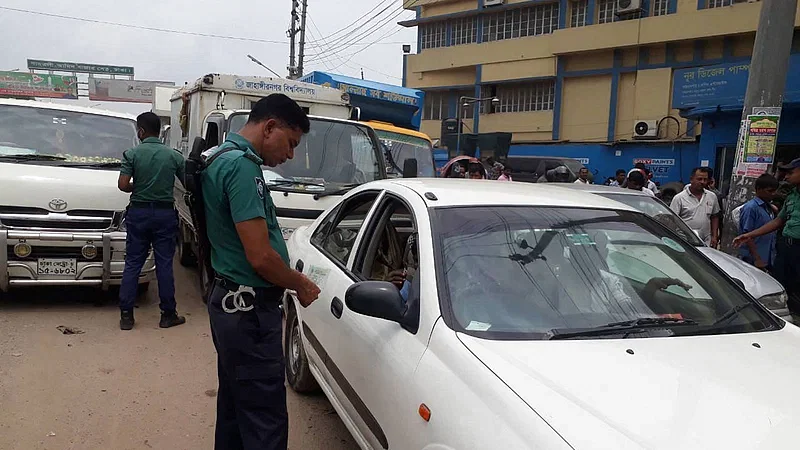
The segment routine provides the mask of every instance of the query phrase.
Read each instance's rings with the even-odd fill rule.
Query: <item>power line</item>
[[[402,5],[391,12],[388,15],[393,17],[378,19],[379,24],[373,25],[366,30],[362,31],[359,36],[354,39],[349,38],[358,31],[366,26],[373,20],[377,18],[386,11],[391,8],[391,4],[373,16],[371,18],[342,36],[333,40],[328,47],[327,50],[331,50],[337,46],[341,46],[345,47],[337,50],[339,52],[358,42],[363,41],[363,39],[375,32],[377,28],[383,27],[394,20],[403,13],[406,8]],[[421,0],[415,0],[408,5],[409,8]],[[319,56],[321,52],[316,54]],[[366,32],[372,30],[370,33]]]
[[[359,42],[378,31],[401,15],[403,12],[401,7],[398,12],[381,23],[378,23],[366,30],[359,36],[349,41],[339,43],[340,47],[323,53],[318,53],[308,56],[315,56],[319,58],[327,58],[331,56],[342,52],[346,50],[355,42]],[[384,38],[389,37],[386,35],[375,41],[379,41]],[[403,28],[398,28],[397,31],[398,32]]]
[[[359,53],[360,53],[369,48],[369,46],[367,46],[349,55],[347,62],[349,62],[352,58],[354,56]],[[393,35],[398,33],[402,29],[398,29],[396,30],[395,30],[389,34],[385,34],[382,38],[385,38]],[[335,67],[334,68],[333,70],[335,70],[342,65]]]
[[[153,27],[129,24],[77,17],[22,9],[3,6],[0,6],[0,9],[5,10],[48,17],[99,24],[135,29],[175,34],[222,39],[252,42],[287,45],[287,42],[283,41],[233,36],[177,30]]]
[[[362,15],[356,19],[351,23],[344,27],[325,37],[320,33],[321,38],[325,43],[325,39],[330,39],[334,36],[354,25],[362,19],[371,13],[387,1],[393,1],[391,0],[382,0],[367,12]],[[311,41],[314,42],[316,41]]]

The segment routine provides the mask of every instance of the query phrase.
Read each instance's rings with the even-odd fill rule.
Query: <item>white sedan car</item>
[[[571,191],[550,185],[450,179],[379,180],[356,188],[309,226],[298,228],[288,241],[292,264],[317,282],[322,291],[318,300],[305,309],[289,293],[285,299],[287,378],[293,389],[303,392],[321,387],[362,449],[769,449],[797,447],[794,426],[800,419],[800,396],[791,387],[800,376],[800,362],[794,357],[800,344],[800,331],[772,314],[699,251],[657,221],[627,205],[591,194]],[[657,271],[641,261],[659,260]]]

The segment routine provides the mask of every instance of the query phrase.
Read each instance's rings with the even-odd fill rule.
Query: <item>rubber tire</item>
[[[179,255],[179,260],[180,264],[184,267],[193,267],[197,265],[197,259],[192,250],[191,244],[184,240],[185,227],[181,224],[178,232],[177,243],[177,248]]]
[[[308,394],[318,392],[320,388],[310,369],[306,353],[302,343],[302,339],[300,340],[298,361],[299,360],[297,373],[293,373],[291,359],[291,345],[293,333],[298,333],[297,338],[300,338],[300,323],[296,312],[294,306],[290,304],[286,316],[286,329],[284,333],[284,351],[286,363],[286,376],[289,386],[296,392],[304,394]]]

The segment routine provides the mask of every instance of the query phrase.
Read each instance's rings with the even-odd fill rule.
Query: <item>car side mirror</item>
[[[418,171],[418,162],[416,158],[408,158],[404,160],[403,169],[403,175],[402,173],[403,178],[412,178],[417,177]]]
[[[348,308],[357,313],[367,316],[400,323],[403,321],[404,308],[402,296],[396,286],[390,282],[378,281],[362,281],[354,284],[347,289],[345,296],[345,302]]]

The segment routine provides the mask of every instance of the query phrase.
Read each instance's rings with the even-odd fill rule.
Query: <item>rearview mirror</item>
[[[396,286],[390,282],[378,281],[363,281],[350,286],[346,292],[345,297],[345,303],[350,310],[363,315],[382,319],[400,323],[402,322],[404,309],[402,296]]]
[[[408,158],[404,160],[403,169],[403,175],[402,173],[403,178],[412,178],[417,177],[418,171],[418,162],[416,158]]]

